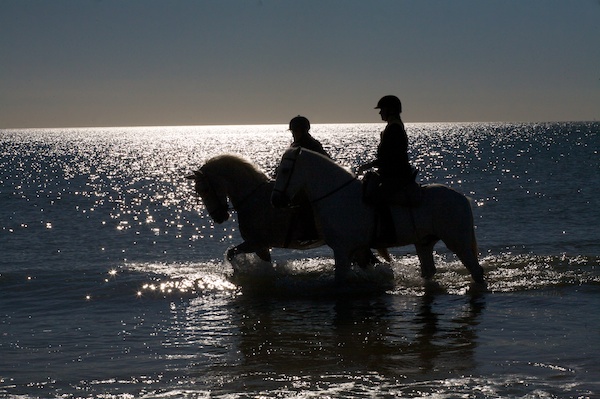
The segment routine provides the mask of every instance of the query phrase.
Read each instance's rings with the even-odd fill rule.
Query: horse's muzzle
[[[230,215],[228,211],[226,210],[220,210],[220,209],[216,211],[209,211],[209,214],[214,221],[215,223],[219,224],[223,223],[229,219]]]
[[[272,195],[271,196],[271,203],[274,208],[282,208],[289,207],[291,202],[287,195],[284,193],[276,191],[273,191]]]

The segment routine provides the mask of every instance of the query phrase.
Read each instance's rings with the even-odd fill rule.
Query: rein
[[[357,180],[357,178],[356,177],[352,177],[352,178],[340,186],[335,189],[316,199],[311,201],[311,203],[315,203],[327,198],[341,190],[353,182]]]
[[[295,170],[296,162],[298,154],[301,152],[301,147],[300,150],[296,151],[293,157],[283,157],[281,164],[284,160],[292,163],[291,169],[287,178],[286,183],[283,189],[276,189],[275,187],[273,191],[277,192],[286,193],[292,175]],[[357,180],[356,176],[352,178],[333,190],[309,202],[312,204],[316,203],[327,198],[348,186],[353,182]]]

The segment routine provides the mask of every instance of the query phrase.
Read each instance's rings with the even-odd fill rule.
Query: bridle
[[[291,166],[287,176],[283,189],[274,188],[273,191],[285,196],[291,180],[291,178],[295,170],[297,158],[299,154],[302,150],[302,148],[300,148],[293,152],[294,156],[285,156],[282,158],[281,165],[285,162],[291,162]],[[310,201],[313,204],[325,199],[336,193],[352,183],[358,180],[356,177],[351,177],[350,179],[339,186],[338,187],[315,199]]]
[[[217,214],[217,212],[222,213],[228,213],[230,210],[226,195],[224,201],[220,200],[220,197],[217,192],[212,183],[210,177],[209,179],[208,174],[204,173],[204,182],[207,186],[210,193],[214,198],[217,198],[218,204],[216,208],[212,208],[207,205],[205,200],[204,204],[207,210],[210,215]]]
[[[209,208],[205,202],[205,206],[210,215],[216,212],[222,212],[227,213],[230,211],[235,210],[233,206],[230,206],[228,200],[226,195],[224,201],[219,201],[217,208]],[[254,195],[262,186],[268,183],[268,181],[264,181],[259,184],[253,189],[236,205],[236,209],[239,211]],[[204,172],[204,181],[212,195],[219,200],[219,196],[208,174]]]
[[[335,189],[330,191],[314,200],[311,201],[311,203],[316,203],[320,201],[325,199],[341,190],[352,183],[358,180],[356,177],[353,177]]]

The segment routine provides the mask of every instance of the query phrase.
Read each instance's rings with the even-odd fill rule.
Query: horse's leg
[[[228,250],[226,256],[227,260],[230,261],[241,252],[239,249],[240,246],[238,245]]]
[[[427,243],[416,243],[415,246],[420,263],[421,271],[421,275],[423,279],[429,280],[433,277],[436,271],[433,254],[433,249],[437,241],[438,240],[433,240]]]
[[[227,260],[231,261],[234,257],[241,253],[247,253],[254,252],[261,259],[267,262],[271,262],[271,257],[270,253],[269,248],[263,247],[257,247],[247,242],[243,242],[237,246],[228,250],[227,253]]]
[[[271,254],[269,248],[263,247],[265,248],[260,248],[255,251],[258,257],[264,261],[269,262],[271,262]]]
[[[474,281],[479,284],[485,284],[484,275],[483,269],[479,263],[478,259],[477,254],[470,249],[466,249],[455,253],[464,265],[469,271]]]
[[[335,281],[336,285],[341,285],[344,281],[350,270],[351,263],[349,255],[344,251],[334,250],[335,270]]]
[[[469,271],[474,281],[479,284],[485,284],[484,277],[484,272],[478,260],[478,253],[476,241],[473,233],[469,242],[468,243],[464,242],[458,243],[454,240],[452,241],[444,242],[449,249],[454,252],[463,264]]]
[[[366,269],[371,266],[373,266],[379,263],[379,259],[375,255],[369,248],[364,248],[366,249],[357,251],[353,257],[358,264],[362,269]]]
[[[380,256],[386,261],[388,262],[392,262],[392,259],[387,248],[378,248],[377,251]]]

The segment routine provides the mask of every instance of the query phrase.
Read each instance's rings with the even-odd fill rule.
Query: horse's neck
[[[334,184],[337,182],[343,182],[353,178],[354,176],[345,169],[328,159],[315,155],[311,154],[311,157],[306,157],[305,166],[303,168],[307,177],[313,181],[324,182],[328,182]]]
[[[304,171],[307,182],[306,189],[313,200],[329,193],[341,186],[347,184],[356,177],[338,165],[334,164],[328,160],[315,157],[307,159],[306,165]]]
[[[233,174],[227,178],[227,186],[228,195],[231,201],[234,206],[239,205],[249,197],[255,190],[266,182],[266,181],[253,177],[251,178],[238,176],[238,175]]]

